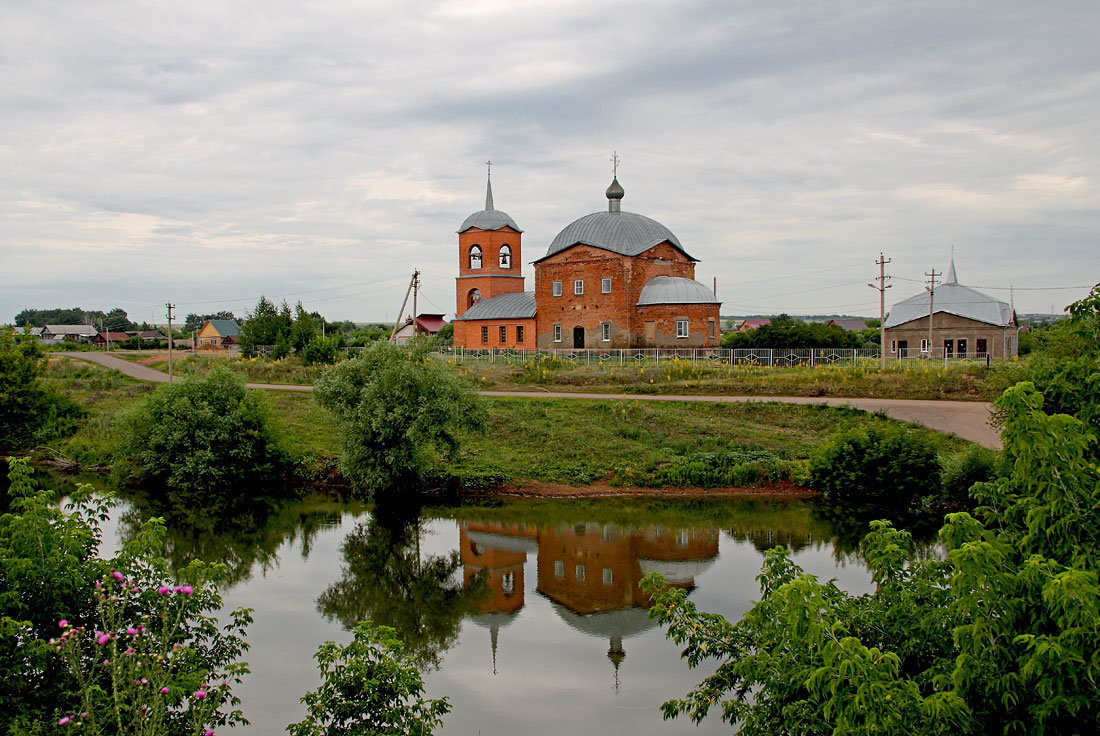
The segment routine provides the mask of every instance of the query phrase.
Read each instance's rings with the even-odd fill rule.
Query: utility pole
[[[419,333],[419,325],[417,321],[418,310],[417,305],[418,290],[420,282],[419,279],[419,271],[415,269],[413,276],[413,302],[412,315],[414,331],[413,336],[417,337]]]
[[[883,253],[880,251],[880,257],[876,262],[880,267],[880,274],[877,280],[880,285],[868,284],[868,286],[879,291],[880,295],[880,369],[885,371],[886,363],[885,311],[885,290],[892,287],[885,282],[891,277],[885,275],[884,269],[885,265],[891,261],[891,259],[885,259]]]
[[[414,271],[408,288],[392,331],[391,330],[390,340],[393,341],[394,337],[401,326],[401,320],[403,316],[405,307],[407,306],[409,296],[412,291],[414,284],[417,282],[419,271]]]
[[[170,303],[166,303],[168,319],[168,357],[169,379],[170,384],[173,380],[173,341],[172,318],[172,312],[174,305]]]
[[[930,273],[924,274],[930,277],[929,285],[926,289],[930,295],[929,318],[928,356],[930,359],[932,356],[933,344],[933,326],[934,304],[934,292],[937,274],[933,268]]]

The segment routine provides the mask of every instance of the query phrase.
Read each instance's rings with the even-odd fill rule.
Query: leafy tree
[[[454,581],[461,564],[457,551],[445,556],[422,555],[419,547],[420,523],[415,512],[399,513],[379,505],[371,522],[358,525],[344,540],[341,551],[344,563],[341,579],[328,587],[317,600],[318,610],[328,619],[337,619],[348,629],[367,619],[385,621],[395,629],[411,658],[420,666],[437,666],[442,653],[450,647],[457,636],[463,619],[482,599],[487,590],[481,578],[468,588]]]
[[[484,410],[474,390],[428,353],[425,345],[406,347],[378,341],[355,359],[342,362],[316,382],[314,400],[337,415],[343,434],[342,471],[358,488],[374,494],[419,480],[432,469],[439,454],[453,454],[458,448],[458,434],[461,430],[482,428],[485,418]]]
[[[318,320],[305,310],[299,301],[295,308],[295,316],[289,339],[290,346],[296,354],[302,352],[310,342],[316,338],[320,339],[320,329],[318,325]]]
[[[262,294],[257,304],[240,329],[240,343],[242,352],[251,356],[256,346],[271,346],[276,345],[281,335],[287,346],[293,320],[292,320],[289,306],[284,302],[281,308],[278,308]]]
[[[428,700],[423,697],[424,685],[420,673],[404,651],[392,628],[362,622],[354,628],[352,641],[344,647],[327,640],[318,649],[316,655],[322,682],[318,689],[306,694],[301,700],[307,707],[306,719],[287,727],[288,732],[295,736],[427,736],[440,725],[450,706],[446,699]]]
[[[237,319],[233,312],[229,311],[220,311],[215,313],[203,314],[189,313],[186,317],[183,328],[187,332],[199,330],[208,320],[235,320]]]
[[[224,366],[217,366],[205,375],[190,376],[185,381],[158,386],[152,393],[121,416],[121,450],[131,459],[137,478],[171,492],[169,497],[178,509],[187,509],[195,505],[216,510],[224,508],[245,489],[255,489],[279,482],[287,461],[272,425],[269,409],[262,392],[246,390],[243,379]]]
[[[439,343],[443,345],[451,345],[453,342],[453,322],[448,322],[434,336]]]
[[[0,453],[31,449],[35,444],[72,433],[84,411],[71,400],[47,389],[41,382],[47,368],[46,357],[35,340],[17,341],[11,328],[2,328],[0,332]]]
[[[864,343],[860,333],[848,332],[838,327],[831,327],[818,323],[807,323],[787,315],[780,315],[772,319],[770,324],[744,332],[727,332],[722,335],[722,347],[736,349],[800,349],[823,348],[859,348]]]
[[[1009,476],[970,490],[982,507],[975,513],[949,514],[940,535],[948,556],[912,560],[910,535],[877,521],[863,543],[876,588],[869,594],[854,597],[801,571],[780,547],[768,553],[761,576],[761,600],[737,623],[696,610],[683,591],[663,587],[659,576],[647,575],[642,588],[655,594],[655,612],[692,667],[707,659],[718,659],[717,671],[686,697],[663,705],[666,718],[686,714],[698,722],[719,702],[725,719],[745,734],[874,734],[1093,733],[1100,727],[1100,704],[1093,685],[1100,675],[1100,578],[1100,470],[1090,457],[1098,440],[1089,426],[1072,416],[1044,414],[1041,395],[1028,383],[1009,389],[997,403],[1007,418],[1002,440],[1013,465]]]

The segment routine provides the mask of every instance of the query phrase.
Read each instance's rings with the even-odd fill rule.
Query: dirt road
[[[1000,434],[990,425],[992,405],[985,402],[892,399],[697,395],[665,395],[553,392],[513,392],[481,391],[481,395],[491,397],[513,397],[530,398],[708,402],[712,403],[767,402],[845,406],[871,412],[881,411],[893,419],[927,427],[940,432],[956,435],[990,448],[1001,448]],[[155,369],[100,352],[74,352],[61,354],[71,358],[88,361],[116,370],[142,381],[163,383],[169,380],[168,375]],[[312,386],[280,384],[265,384],[249,383],[247,387],[260,389],[307,392],[312,390]]]

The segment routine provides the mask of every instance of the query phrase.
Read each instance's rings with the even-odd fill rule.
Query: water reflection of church
[[[639,587],[640,579],[649,572],[660,572],[671,586],[693,590],[696,576],[706,569],[718,555],[718,529],[669,529],[656,526],[638,529],[591,523],[539,528],[523,524],[465,522],[459,525],[461,558],[466,586],[479,574],[484,574],[490,593],[474,622],[489,629],[495,673],[496,651],[500,629],[509,624],[524,605],[524,566],[529,553],[537,553],[537,592],[550,600],[555,613],[573,629],[610,641],[607,655],[617,670],[625,655],[622,641],[654,625],[647,619],[651,600]]]

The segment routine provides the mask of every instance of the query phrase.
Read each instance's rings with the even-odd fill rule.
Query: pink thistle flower
[[[184,595],[190,595],[194,592],[192,586],[188,585],[183,585],[180,590]]]
[[[206,729],[204,736],[215,736],[215,731],[212,729],[208,729],[207,731]]]
[[[105,645],[109,642],[111,638],[110,634],[102,633],[97,637],[97,643],[100,645]]]
[[[102,583],[100,581],[96,581],[95,584],[95,588],[100,588],[102,587]]]
[[[55,640],[54,638],[50,638],[48,642],[50,645],[54,645],[55,644]]]
[[[148,684],[148,680],[145,678],[141,678],[140,683],[144,685],[144,684]]]
[[[130,657],[128,656],[132,656],[137,652],[135,651],[137,650],[132,647],[125,649],[124,655]]]
[[[104,666],[108,666],[109,665],[109,661],[108,659],[104,659],[102,663]]]
[[[60,628],[66,628],[68,625],[68,621],[65,619],[61,619],[58,624]]]
[[[169,688],[167,687],[162,687],[160,691],[161,694],[168,694],[169,692]]]
[[[112,570],[112,574],[115,578],[115,579],[119,581],[123,581],[124,577],[122,573],[116,570]]]
[[[205,698],[207,694],[204,690],[197,690],[194,694],[194,698],[200,699]]]
[[[140,632],[138,630],[132,627],[128,627],[130,628],[127,628],[126,633],[130,635],[136,635]]]
[[[160,586],[157,591],[159,595],[168,595],[172,590],[167,586]]]
[[[63,717],[58,721],[58,725],[64,725],[70,722],[72,718],[65,716],[67,717]]]

